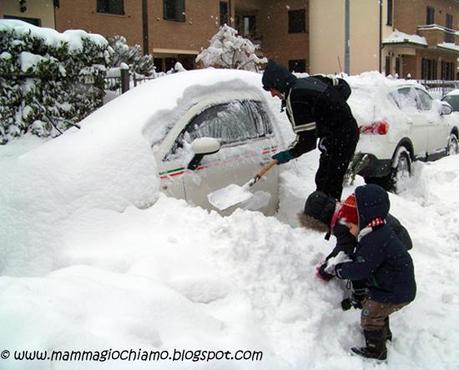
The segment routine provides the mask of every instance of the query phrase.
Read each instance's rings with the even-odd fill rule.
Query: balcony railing
[[[417,26],[417,31],[422,33],[432,31],[440,31],[442,32],[444,36],[442,41],[449,43],[455,43],[455,40],[456,30],[449,28],[448,27],[436,24],[432,24],[430,25],[421,25]]]

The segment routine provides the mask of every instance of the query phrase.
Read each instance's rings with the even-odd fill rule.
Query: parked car
[[[442,101],[445,101],[451,105],[453,112],[459,112],[459,89],[454,89],[456,90],[453,90],[447,94],[442,98]]]
[[[161,112],[162,125],[164,129],[151,145],[158,165],[162,191],[168,195],[178,198],[186,199],[189,203],[211,210],[216,210],[208,201],[207,194],[230,184],[242,185],[251,179],[279,148],[284,145],[274,117],[265,98],[270,96],[261,88],[261,75],[249,72],[225,70],[198,70],[183,73],[172,78],[182,77],[180,84],[174,85],[175,93],[184,97],[170,110],[171,102],[166,100],[155,102],[155,111]],[[275,214],[278,204],[278,169],[276,165],[264,178],[253,186],[252,192],[265,195],[263,202],[241,205],[251,209],[257,209],[268,215]],[[151,89],[163,89],[170,77],[164,77],[148,83]],[[235,210],[234,206],[222,213],[229,213]]]
[[[352,175],[358,174],[362,175],[367,183],[377,183],[389,190],[397,188],[397,182],[411,174],[411,165],[414,160],[435,160],[445,155],[457,153],[458,126],[451,123],[446,117],[451,114],[452,108],[448,103],[433,99],[423,86],[413,81],[382,79],[382,76],[375,84],[361,83],[358,78],[350,80],[352,92],[349,102],[359,124],[361,134],[354,159],[349,167]]]

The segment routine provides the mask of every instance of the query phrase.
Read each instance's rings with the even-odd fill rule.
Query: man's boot
[[[387,318],[386,316],[384,329],[385,331],[385,340],[388,341],[386,340],[392,341],[392,333],[390,329],[389,322],[389,315]]]
[[[372,331],[364,331],[364,334],[366,343],[366,347],[352,347],[351,350],[354,353],[363,357],[368,358],[380,360],[386,360],[387,356],[387,351],[385,343],[385,331],[383,328],[382,330]]]

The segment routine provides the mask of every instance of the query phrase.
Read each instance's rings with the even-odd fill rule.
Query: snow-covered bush
[[[242,69],[252,71],[258,71],[259,65],[267,63],[267,59],[258,57],[256,53],[258,46],[254,45],[251,41],[238,35],[237,30],[225,24],[224,26],[220,27],[219,31],[214,35],[210,41],[210,46],[206,49],[202,50],[196,59],[196,63],[202,63],[205,68],[210,66],[237,69]]]
[[[104,93],[104,80],[107,66],[111,64],[112,51],[107,42],[102,36],[87,33],[83,31],[71,30],[61,33],[51,29],[36,27],[21,21],[11,20],[0,20],[0,42],[2,49],[0,56],[0,143],[4,144],[11,138],[30,132],[42,137],[55,136],[72,126],[101,105]]]
[[[113,67],[119,67],[123,63],[127,64],[132,72],[145,76],[149,76],[153,75],[155,71],[154,64],[154,60],[152,55],[143,55],[141,47],[139,45],[129,46],[125,37],[118,35],[108,39],[110,46],[114,49],[113,62]]]

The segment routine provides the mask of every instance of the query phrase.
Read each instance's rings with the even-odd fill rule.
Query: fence
[[[418,80],[418,82],[424,86],[434,98],[440,99],[448,93],[453,90],[459,88],[459,81],[453,80]]]
[[[155,79],[157,77],[148,77],[134,73],[135,74],[131,74],[128,69],[120,69],[120,76],[110,76],[105,78],[105,90],[117,91],[122,94],[129,90],[129,89],[149,80]]]
[[[135,73],[131,75],[128,69],[120,69],[120,76],[112,77],[105,77],[105,86],[107,90],[111,90],[113,91],[118,90],[121,94],[129,90],[129,89],[149,80],[155,79],[157,77],[146,77]],[[453,80],[418,80],[416,81],[424,86],[434,98],[440,99],[446,95],[449,92],[455,89],[459,89],[459,81]]]

